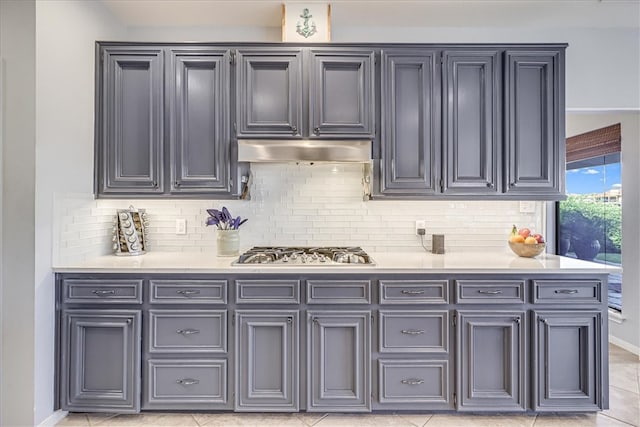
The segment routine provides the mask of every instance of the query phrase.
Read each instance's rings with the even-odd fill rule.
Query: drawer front
[[[307,291],[307,304],[370,304],[371,300],[371,281],[367,280],[308,280],[306,289]]]
[[[533,303],[540,303],[571,304],[592,303],[597,303],[601,302],[601,282],[596,280],[537,280],[533,282],[534,294]]]
[[[142,279],[115,279],[111,280],[99,279],[63,279],[63,303],[119,303],[142,304]]]
[[[154,304],[173,304],[178,303],[201,304],[227,304],[227,280],[150,280],[150,287],[151,293],[150,298],[150,302]]]
[[[195,405],[212,404],[218,404],[223,405],[227,403],[227,361],[223,359],[209,359],[205,360],[185,359],[170,359],[156,360],[150,359],[147,364],[144,407],[151,408],[155,405],[162,409],[173,404],[180,405],[191,404]]]
[[[236,303],[241,304],[300,304],[300,280],[238,280],[235,282],[236,296]]]
[[[524,281],[520,280],[456,280],[456,302],[468,304],[506,304],[525,303]]]
[[[447,311],[379,311],[379,353],[405,353],[409,352],[420,353],[447,353],[449,345],[449,324]]]
[[[380,360],[379,361],[379,403],[423,403],[448,405],[449,401],[449,392],[450,386],[449,382],[448,361],[444,360]]]
[[[386,280],[380,280],[379,285],[379,292],[380,304],[445,304],[449,302],[448,293],[448,282],[444,280],[422,280],[408,281]]]
[[[187,311],[175,310],[149,310],[148,333],[148,350],[152,353],[203,353],[223,353],[227,351],[227,310],[191,310]]]

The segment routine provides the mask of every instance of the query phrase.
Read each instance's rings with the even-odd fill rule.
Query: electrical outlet
[[[178,219],[176,219],[175,228],[175,234],[178,235],[185,235],[186,233],[186,219],[182,218]]]
[[[422,235],[426,234],[426,221],[422,220],[417,220],[416,219],[415,224],[416,235]]]

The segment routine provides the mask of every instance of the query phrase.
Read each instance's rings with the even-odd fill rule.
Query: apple
[[[530,229],[528,228],[523,228],[519,230],[518,233],[520,235],[526,239],[531,233]]]
[[[527,244],[537,244],[538,242],[536,238],[532,236],[528,236],[525,240],[524,243]]]
[[[537,243],[544,243],[544,239],[542,235],[538,233],[532,235],[536,239]]]

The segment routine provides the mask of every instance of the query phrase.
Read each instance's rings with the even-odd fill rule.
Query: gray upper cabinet
[[[526,407],[525,387],[527,375],[525,359],[527,338],[524,312],[505,312],[487,313],[468,311],[460,311],[459,316],[459,350],[457,355],[459,370],[458,380],[460,396],[457,409],[463,411],[524,411]]]
[[[139,310],[67,310],[62,317],[61,357],[62,363],[61,405],[63,410],[82,412],[107,412],[130,413],[138,412],[140,408],[139,394],[140,386],[140,367],[141,315]]]
[[[236,109],[237,137],[268,137],[272,136],[287,137],[302,137],[302,50],[298,48],[280,49],[264,49],[238,50],[236,64],[237,69],[236,76],[237,105]]]
[[[443,91],[446,101],[443,107],[443,129],[444,159],[443,164],[444,192],[452,194],[494,194],[499,191],[501,142],[500,121],[501,89],[500,68],[500,50],[491,50],[476,49],[460,51],[443,51]]]
[[[381,143],[382,153],[380,190],[383,195],[429,195],[437,192],[440,173],[440,67],[437,66],[438,52],[431,50],[422,50],[410,51],[402,49],[382,52],[381,76],[382,86],[381,100],[382,104],[382,134]]]
[[[230,142],[229,123],[230,98],[229,93],[229,50],[203,49],[171,50],[169,86],[170,100],[168,104],[170,117],[170,159],[171,181],[170,192],[175,193],[187,193],[192,192],[212,194],[230,192],[229,169],[229,146]]]
[[[236,352],[238,362],[236,366],[236,391],[235,411],[255,411],[262,412],[269,411],[286,412],[299,410],[298,398],[299,392],[299,342],[298,311],[275,311],[237,310]]]
[[[564,190],[564,46],[544,45],[514,49],[486,46],[472,47],[449,46],[441,50],[419,50],[414,47],[397,47],[383,52],[380,76],[381,92],[381,112],[380,165],[376,171],[377,183],[374,195],[404,198],[474,198],[479,197],[552,200],[562,198]]]
[[[307,333],[307,411],[312,412],[340,411],[367,412],[371,410],[370,333],[371,315],[369,311],[307,311],[308,326]]]
[[[98,96],[98,110],[100,119],[96,120],[97,166],[98,191],[105,194],[116,193],[156,194],[163,192],[163,74],[163,50],[153,48],[115,47],[104,49],[101,56],[102,76],[102,86]]]
[[[597,411],[602,405],[602,381],[600,368],[602,361],[601,315],[600,311],[577,310],[573,311],[534,311],[534,354],[538,363],[534,365],[534,388],[537,392],[533,400],[533,409],[537,411],[563,411],[572,410]]]
[[[309,108],[310,136],[319,138],[332,137],[361,138],[369,139],[375,137],[375,107],[376,103],[374,81],[375,83],[375,51],[370,49],[348,49],[310,49],[309,54]]]
[[[564,130],[564,51],[557,49],[552,50],[507,50],[505,56],[505,155],[507,163],[506,194],[537,195],[535,194],[560,195],[564,192],[565,151]]]

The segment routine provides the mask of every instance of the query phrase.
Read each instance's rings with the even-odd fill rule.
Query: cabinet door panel
[[[534,397],[534,411],[568,411],[597,410],[601,405],[601,394],[600,365],[602,358],[600,311],[580,311],[576,310],[567,312],[539,311],[534,313],[536,333],[534,340],[534,353],[537,357],[534,374],[537,384],[537,392]]]
[[[526,407],[525,389],[526,383],[526,372],[525,357],[526,351],[525,312],[501,312],[494,314],[483,314],[476,312],[459,312],[459,349],[458,360],[460,372],[459,377],[460,398],[457,409],[463,411],[524,411]]]
[[[136,310],[68,310],[63,313],[62,328],[62,360],[61,383],[62,406],[64,410],[84,412],[109,412],[132,413],[139,411],[140,361],[140,312]]]
[[[565,166],[564,125],[564,89],[561,70],[563,53],[559,51],[542,52],[532,51],[507,51],[505,62],[506,137],[507,167],[509,171],[506,192],[516,194],[558,194],[564,191],[563,183]]]
[[[143,409],[175,409],[179,410],[190,409],[226,409],[227,399],[227,359],[152,359],[147,362],[145,379],[144,402]]]
[[[492,194],[498,191],[500,163],[500,113],[499,108],[501,97],[499,80],[500,66],[499,51],[481,51],[460,51],[444,52],[443,90],[448,99],[443,112],[445,155],[445,192],[453,194]]]
[[[263,49],[259,51],[238,51],[237,91],[238,95],[237,113],[238,127],[237,133],[238,137],[256,137],[283,136],[300,137],[302,130],[302,53],[301,49]]]
[[[290,411],[298,411],[298,383],[298,354],[299,350],[298,337],[298,311],[236,311],[237,323],[236,340],[238,363],[236,369],[236,381],[237,389],[235,407],[235,411],[275,411],[279,412]]]
[[[370,387],[370,326],[371,316],[369,311],[307,311],[308,326],[307,335],[308,379],[307,411],[340,411],[367,412],[371,410]]]
[[[121,48],[105,50],[103,56],[103,85],[101,98],[103,103],[101,144],[98,148],[101,153],[101,166],[102,170],[100,190],[104,193],[132,192],[139,193],[161,193],[163,189],[162,181],[163,107],[163,52],[159,49],[133,49]]]
[[[451,409],[450,390],[449,377],[450,379],[449,364],[447,360],[415,360],[382,359],[378,361],[378,380],[379,400],[380,404],[398,405],[419,404],[421,409]]]
[[[375,131],[374,51],[368,50],[355,51],[322,50],[311,50],[309,85],[309,106],[311,137],[335,136],[373,138]]]
[[[439,67],[436,67],[438,53],[434,51],[424,51],[412,52],[391,50],[382,54],[382,136],[381,140],[383,161],[381,165],[381,193],[386,194],[397,194],[418,195],[433,194],[439,191],[440,161],[440,129],[439,118],[440,112]]]
[[[229,174],[229,100],[229,52],[222,50],[175,50],[171,52],[170,95],[170,108],[171,192],[224,193],[230,191]]]

